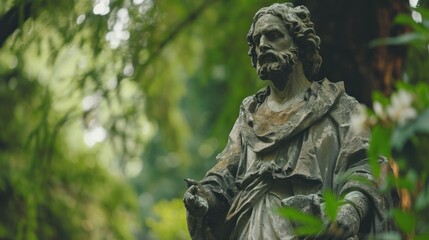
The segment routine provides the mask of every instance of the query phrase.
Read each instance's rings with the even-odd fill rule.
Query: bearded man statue
[[[184,195],[189,231],[192,239],[315,239],[319,238],[340,239],[362,239],[390,229],[390,225],[385,216],[388,209],[392,207],[392,199],[379,193],[378,187],[379,183],[373,175],[367,157],[369,130],[354,132],[350,126],[352,115],[358,111],[358,102],[345,93],[343,83],[333,83],[325,79],[318,81],[313,80],[323,60],[319,54],[320,39],[315,33],[308,9],[303,6],[294,7],[290,2],[262,8],[255,15],[247,37],[251,61],[261,79],[267,82],[267,86],[252,96],[245,98],[241,105],[238,117],[229,136],[228,144],[217,157],[217,163],[201,181],[188,180],[189,188]],[[326,225],[326,230],[318,236],[297,236],[295,232],[296,224],[293,220],[279,216],[275,210],[284,206],[294,207],[303,212],[319,217]],[[330,222],[324,214],[325,204],[321,195],[326,189],[345,201],[339,208],[334,222]]]

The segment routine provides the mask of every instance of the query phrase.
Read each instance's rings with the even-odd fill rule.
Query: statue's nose
[[[259,48],[261,52],[268,51],[266,50],[270,49],[270,47],[267,40],[265,36],[262,36],[260,39]]]

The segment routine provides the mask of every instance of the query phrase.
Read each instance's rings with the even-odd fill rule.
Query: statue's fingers
[[[355,239],[353,238],[354,234],[351,230],[349,226],[343,225],[343,233],[342,238],[345,239]]]
[[[289,197],[287,198],[282,200],[283,205],[289,207],[294,207],[292,206],[296,205],[296,198],[294,197]]]
[[[311,197],[307,195],[295,195],[297,196],[292,196],[282,200],[282,201],[285,205],[293,207],[298,206],[300,206],[307,203],[310,204],[312,201],[312,197]]]
[[[187,207],[189,207],[195,205],[195,196],[192,194],[188,192],[186,192],[184,198],[184,202]]]
[[[343,237],[343,230],[339,225],[337,222],[335,222],[331,224],[330,225],[328,229],[328,235],[332,237],[332,239],[336,239],[341,237],[342,235]]]
[[[351,227],[350,227],[349,223],[346,222],[342,220],[338,221],[337,222],[338,227],[341,229],[341,238],[343,239],[347,239],[354,236],[355,233],[353,232]]]
[[[352,236],[353,236],[353,234],[348,225],[343,224],[340,222],[335,222],[329,226],[328,230],[328,234],[334,238],[332,239],[347,239]]]
[[[188,190],[188,192],[194,195],[198,192],[198,187],[195,185],[191,186]]]

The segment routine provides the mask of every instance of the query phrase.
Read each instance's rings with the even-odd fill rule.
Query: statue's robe
[[[193,239],[295,239],[292,222],[275,214],[275,209],[281,207],[281,200],[294,195],[321,194],[324,190],[329,189],[339,196],[354,190],[361,191],[370,199],[370,210],[360,226],[360,236],[386,230],[390,227],[384,216],[391,203],[385,196],[379,194],[377,181],[372,175],[366,152],[368,146],[369,130],[357,134],[350,127],[351,118],[358,110],[358,102],[346,94],[342,83],[333,83],[326,80],[320,82],[313,82],[300,102],[276,113],[263,105],[271,91],[268,87],[243,100],[238,118],[230,134],[227,146],[217,157],[218,162],[207,174],[201,182],[204,187],[213,192],[217,200],[215,205],[209,211],[203,219],[194,219],[188,215],[188,225]]]

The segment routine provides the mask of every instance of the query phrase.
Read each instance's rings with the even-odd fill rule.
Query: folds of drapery
[[[250,233],[258,235],[271,233],[275,236],[284,236],[279,239],[288,239],[292,233],[272,230],[278,228],[277,224],[283,224],[290,227],[286,219],[275,224],[271,220],[279,217],[269,210],[279,206],[280,198],[273,193],[273,186],[284,185],[292,189],[290,194],[318,194],[327,189],[339,196],[355,190],[360,191],[368,196],[374,209],[361,228],[363,236],[370,231],[374,233],[388,229],[390,224],[385,220],[385,211],[391,204],[388,197],[381,195],[377,188],[377,183],[371,172],[366,155],[368,145],[369,131],[357,134],[350,129],[351,116],[357,111],[358,102],[345,94],[343,85],[339,83],[334,84],[326,80],[311,85],[302,104],[285,110],[283,114],[275,112],[262,114],[257,110],[271,91],[264,89],[253,96],[245,99],[240,109],[240,114],[229,136],[229,140],[225,150],[218,155],[218,162],[207,174],[201,182],[205,187],[214,193],[221,204],[217,204],[201,223],[219,239],[239,239],[244,236],[251,237]]]

